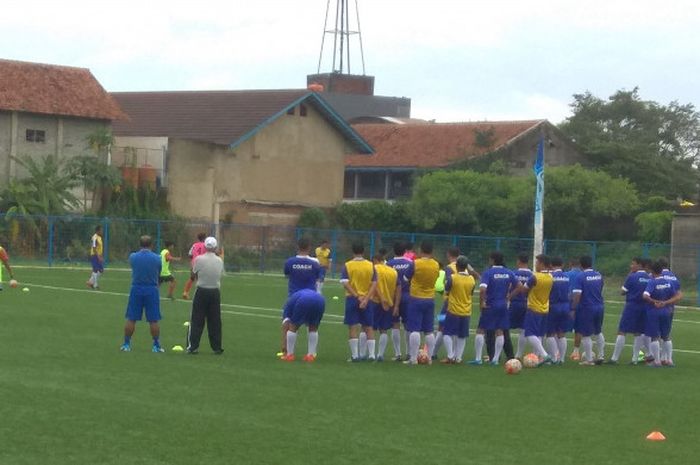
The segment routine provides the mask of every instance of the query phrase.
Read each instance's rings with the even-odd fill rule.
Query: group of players
[[[570,358],[585,366],[618,363],[628,334],[634,335],[631,364],[638,364],[640,352],[651,367],[673,366],[671,332],[674,306],[682,297],[679,280],[669,269],[667,260],[632,259],[629,273],[621,289],[626,301],[620,320],[613,355],[605,360],[605,340],[602,329],[605,310],[603,276],[592,268],[592,257],[582,256],[565,271],[562,258],[537,255],[533,270],[529,270],[527,254],[518,255],[515,270],[506,269],[503,253],[495,251],[490,254],[488,268],[480,275],[456,247],[447,250],[447,265],[442,272],[434,257],[432,243],[426,241],[421,244],[418,256],[404,243],[394,244],[393,257],[389,260],[383,248],[370,261],[365,258],[363,244],[352,244],[353,257],[342,266],[340,281],[346,291],[344,323],[348,328],[349,361],[384,361],[390,332],[395,360],[412,365],[419,363],[419,353],[425,364],[436,360],[443,345],[446,356],[439,361],[445,364],[462,364],[470,326],[474,292],[478,288],[480,314],[474,339],[475,358],[466,362],[471,365],[500,364],[501,357],[522,359],[528,344],[538,357],[540,365],[564,363],[567,353],[567,333],[575,332],[574,345]],[[319,327],[326,304],[320,292],[324,277],[331,264],[327,240],[316,251],[317,258],[312,257],[309,240],[302,238],[298,244],[298,254],[286,262],[284,271],[289,281],[288,298],[283,311],[281,359],[293,362],[297,329],[305,323],[309,328],[309,346],[304,361],[315,361]],[[443,304],[437,319],[438,327],[435,332],[435,296],[442,290]],[[516,351],[511,344],[510,330],[518,330]],[[420,351],[422,333],[424,350]],[[483,357],[484,347],[490,355]]]

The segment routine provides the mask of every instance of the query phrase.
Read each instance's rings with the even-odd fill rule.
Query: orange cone
[[[654,441],[663,441],[667,438],[660,432],[658,431],[654,431],[647,435],[646,438],[647,440]]]

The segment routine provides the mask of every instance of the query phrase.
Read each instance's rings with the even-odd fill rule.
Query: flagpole
[[[543,232],[544,218],[543,214],[544,198],[544,170],[545,166],[544,159],[544,135],[540,133],[540,139],[538,144],[536,160],[533,168],[536,178],[536,192],[535,197],[534,220],[533,256],[533,264],[534,258],[543,253]]]

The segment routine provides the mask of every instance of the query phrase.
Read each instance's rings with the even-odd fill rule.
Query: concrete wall
[[[671,253],[671,268],[676,275],[683,277],[695,280],[698,276],[699,258],[698,252],[700,248],[700,212],[692,213],[675,213],[672,224]]]

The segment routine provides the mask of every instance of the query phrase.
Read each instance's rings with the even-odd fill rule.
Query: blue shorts
[[[90,260],[92,268],[92,271],[96,273],[98,272],[100,273],[104,272],[104,269],[103,262],[100,261],[97,255],[91,255]]]
[[[644,334],[652,339],[661,338],[665,340],[669,338],[671,330],[672,318],[672,312],[667,306],[666,308],[656,309],[658,308],[648,309],[646,316],[646,322]]]
[[[148,322],[156,322],[161,320],[160,305],[160,298],[158,286],[136,286],[132,285],[130,292],[128,303],[125,316],[127,320],[134,321],[141,321],[144,311]]]
[[[524,332],[526,337],[531,336],[543,337],[545,335],[546,331],[547,314],[543,313],[538,313],[528,309],[525,316],[524,321]]]
[[[434,312],[435,302],[433,298],[420,298],[410,297],[407,313],[408,313],[405,325],[406,329],[410,332],[422,332],[426,333],[433,332],[434,326]]]
[[[352,297],[346,297],[345,307],[344,324],[349,326],[360,325],[364,327],[373,327],[373,318],[374,314],[371,310],[371,303],[364,309],[360,309],[358,298]]]
[[[527,309],[526,301],[517,301],[515,302],[511,302],[509,310],[510,314],[509,316],[510,324],[510,329],[520,329],[524,328],[524,320]]]
[[[483,309],[481,311],[478,326],[479,329],[488,330],[505,330],[510,328],[508,309],[506,306],[496,306]]]
[[[314,292],[313,294],[306,294],[298,298],[295,303],[289,311],[289,318],[292,324],[298,327],[304,324],[317,327],[319,326],[325,310],[325,299],[319,294]],[[287,310],[287,306],[285,306],[285,313]]]
[[[549,334],[570,332],[573,327],[573,320],[570,314],[570,305],[567,301],[566,303],[551,304],[547,318],[547,328],[546,333]]]
[[[579,306],[576,313],[579,314],[578,326],[576,331],[585,337],[601,333],[604,314],[604,307],[601,306],[597,307],[583,307]]]
[[[646,322],[646,305],[642,305],[633,303],[626,303],[621,316],[618,328],[618,332],[625,333],[641,334],[645,332]]]
[[[327,272],[327,268],[325,267],[320,267],[319,275],[318,276],[318,280],[319,282],[323,282],[325,281],[325,277]]]
[[[373,329],[378,330],[385,331],[392,328],[393,324],[392,318],[393,316],[393,307],[386,311],[380,303],[370,301],[368,305],[368,309],[374,313],[373,318]]]
[[[444,322],[446,318],[447,311],[448,305],[448,300],[445,300],[442,306],[437,318],[439,326],[440,329],[444,326]]]
[[[469,334],[470,316],[459,316],[448,312],[445,317],[443,332],[443,335],[448,336],[456,336],[459,338],[467,338]]]
[[[392,316],[392,322],[397,323],[402,322],[405,326],[407,315],[408,307],[410,299],[410,293],[402,293],[400,302],[399,303],[399,316]]]

